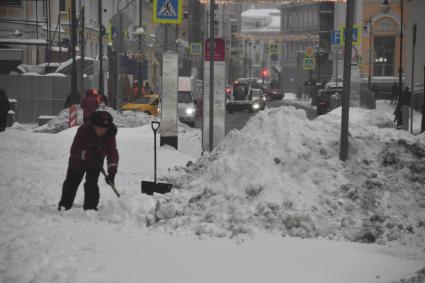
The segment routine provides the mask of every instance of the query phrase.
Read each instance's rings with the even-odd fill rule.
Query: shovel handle
[[[156,132],[160,126],[160,122],[158,121],[152,121],[151,123],[151,127],[154,132],[156,133]]]
[[[116,189],[114,184],[113,183],[109,183],[107,182],[108,185],[110,185],[114,192],[117,196],[118,197],[120,197],[120,195]],[[107,175],[103,167],[104,166],[100,167],[100,169],[101,173],[104,175],[105,179]]]

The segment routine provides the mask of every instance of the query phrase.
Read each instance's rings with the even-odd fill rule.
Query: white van
[[[180,121],[192,126],[194,126],[195,122],[196,108],[196,96],[197,98],[196,91],[195,78],[191,77],[178,77],[178,116]]]

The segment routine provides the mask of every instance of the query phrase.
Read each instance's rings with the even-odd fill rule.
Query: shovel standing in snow
[[[156,193],[164,194],[170,192],[172,187],[172,184],[166,183],[157,183],[157,178],[156,171],[157,167],[156,154],[156,133],[158,129],[160,126],[160,122],[158,121],[152,121],[151,123],[151,127],[154,133],[154,182],[146,181],[142,181],[141,184],[141,192],[149,195],[153,195],[154,191]]]
[[[118,197],[120,197],[120,195],[116,189],[114,183],[110,182],[107,182],[107,184],[111,186],[112,189],[117,196]],[[100,168],[101,173],[104,175],[105,179],[107,175],[102,165]]]

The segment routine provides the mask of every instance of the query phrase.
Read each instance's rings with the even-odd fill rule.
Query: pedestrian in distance
[[[150,86],[148,82],[146,82],[144,87],[142,88],[142,92],[145,97],[145,95],[149,95],[153,94],[153,91],[152,91]]]
[[[73,102],[72,99],[72,94],[70,94],[72,93],[68,94],[65,100],[64,105],[64,109],[67,108],[68,108],[74,104],[78,104],[78,102]],[[76,92],[76,97],[79,98],[80,96],[79,92]],[[79,99],[78,100],[79,102]]]
[[[104,178],[108,184],[114,185],[115,176],[117,172],[119,157],[116,145],[116,139],[117,129],[113,122],[111,114],[105,111],[96,111],[92,113],[89,122],[84,124],[79,127],[75,136],[70,150],[70,154],[66,178],[63,184],[62,191],[62,195],[58,207],[60,212],[62,209],[69,210],[73,205],[77,190],[85,174],[84,193],[84,199],[83,210],[97,210],[100,196],[98,184],[98,180],[100,172],[106,156],[107,162],[107,169],[108,175]]]
[[[64,105],[64,109],[67,108],[68,108],[72,105],[71,100],[71,94],[68,94],[65,100]]]
[[[100,104],[103,104],[103,106],[108,106],[108,99],[106,95],[101,91],[98,92],[98,93],[100,101]]]
[[[0,131],[5,131],[7,125],[7,121],[8,113],[10,109],[10,103],[8,98],[4,89],[0,89]]]
[[[100,104],[100,100],[97,91],[94,89],[89,89],[85,91],[85,96],[83,99],[81,103],[81,107],[83,110],[83,119],[84,123],[86,123],[90,121],[91,114],[98,109]]]
[[[406,86],[401,96],[401,97],[398,98],[398,102],[396,108],[394,112],[395,117],[394,120],[397,124],[397,128],[401,128],[403,124],[402,117],[403,110],[403,106],[408,106],[410,105],[411,93],[409,90],[410,89]]]
[[[397,83],[395,82],[394,82],[391,89],[391,104],[397,104],[398,98],[399,88]]]

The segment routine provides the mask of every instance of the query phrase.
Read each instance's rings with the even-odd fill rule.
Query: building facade
[[[269,79],[278,77],[275,71],[280,62],[282,51],[280,48],[280,11],[275,8],[263,8],[259,9],[251,8],[241,13],[241,30],[238,36],[240,52],[241,77],[253,77]],[[265,75],[263,71],[268,74]]]
[[[401,23],[400,8],[399,1],[391,1],[389,12],[385,13],[382,8],[383,1],[377,1],[367,0],[363,2],[363,30],[361,50],[361,55],[362,59],[359,65],[362,77],[367,77],[370,69],[371,77],[397,77],[399,73],[400,63],[400,51],[402,55],[402,65],[403,69],[406,61],[406,49],[404,44],[400,48],[400,30],[402,25],[404,30],[406,29],[408,20],[407,15],[407,6],[404,10],[404,23]],[[369,68],[369,63],[372,66]]]
[[[301,3],[286,3],[280,6],[281,14],[281,33],[282,41],[281,46],[283,54],[281,62],[281,86],[284,91],[296,91],[300,85],[304,84],[307,80],[313,80],[317,82],[328,82],[332,76],[332,62],[328,60],[331,49],[330,41],[332,32],[334,28],[334,2],[330,1],[329,2]],[[313,57],[315,62],[314,66],[305,66],[303,58],[307,56]],[[311,50],[313,54],[306,54],[306,50]]]

